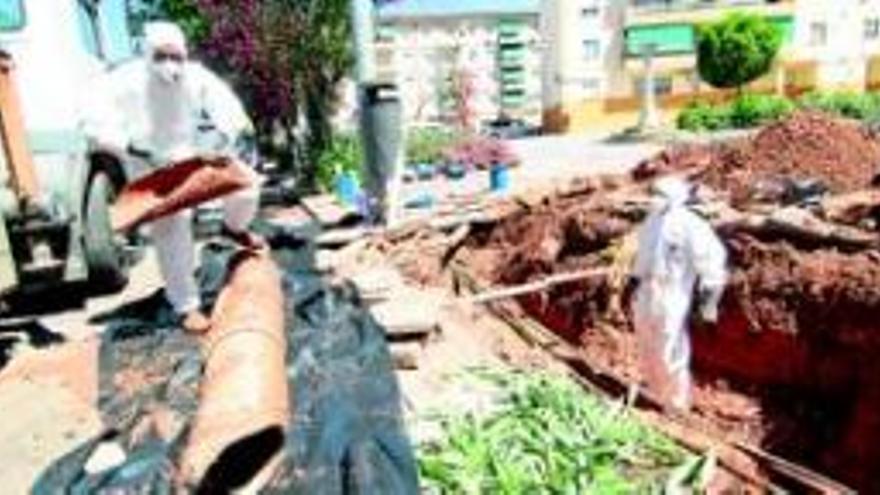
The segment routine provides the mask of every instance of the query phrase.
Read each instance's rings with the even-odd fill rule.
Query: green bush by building
[[[874,120],[880,117],[880,94],[874,93],[841,92],[827,93],[817,92],[808,94],[796,100],[774,95],[744,94],[725,104],[712,104],[701,102],[694,102],[678,114],[677,125],[679,129],[697,132],[714,131],[728,129],[746,129],[766,124],[784,118],[797,110],[819,111],[842,117],[860,120]]]

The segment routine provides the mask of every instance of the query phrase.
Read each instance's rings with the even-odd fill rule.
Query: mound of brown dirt
[[[874,357],[880,345],[880,260],[875,252],[842,253],[831,249],[799,250],[784,242],[765,242],[742,234],[727,238],[733,271],[723,307],[720,325],[710,328],[692,327],[694,367],[698,381],[694,419],[706,422],[710,430],[761,445],[769,450],[817,468],[870,493],[880,490],[880,484],[870,476],[880,468],[880,423],[869,411],[876,410],[880,387],[880,362]],[[471,238],[461,259],[482,277],[501,285],[512,285],[557,273],[609,266],[608,248],[631,230],[635,222],[604,204],[556,201],[508,218]],[[578,344],[590,360],[629,380],[639,379],[637,347],[629,325],[617,309],[620,288],[612,279],[568,283],[517,299],[524,311],[570,342]]]
[[[717,146],[707,145],[681,145],[668,148],[638,165],[632,172],[633,178],[637,180],[646,180],[661,175],[673,172],[711,167],[717,161]]]
[[[688,146],[667,150],[637,167],[633,174],[635,179],[644,179],[665,173],[703,168],[701,180],[711,186],[731,193],[735,202],[748,201],[756,187],[761,187],[780,179],[819,179],[833,192],[850,191],[868,187],[880,166],[880,142],[855,122],[816,113],[802,112],[766,127],[750,138],[732,141],[719,145]]]
[[[880,345],[880,328],[875,332],[866,334],[867,330],[878,325],[877,316],[880,312],[880,263],[875,253],[869,251],[852,254],[845,254],[833,250],[799,251],[785,243],[762,244],[746,236],[729,241],[732,262],[736,268],[729,290],[756,329],[775,330],[800,334],[808,340],[822,339],[848,343]],[[828,331],[838,335],[829,336]]]

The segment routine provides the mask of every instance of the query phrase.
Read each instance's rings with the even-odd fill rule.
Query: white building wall
[[[380,72],[384,79],[397,83],[403,99],[405,116],[409,121],[424,123],[451,118],[451,102],[443,95],[449,92],[449,80],[453,74],[464,73],[469,75],[474,89],[471,105],[479,121],[497,117],[501,110],[498,55],[499,45],[498,23],[503,17],[482,16],[474,17],[408,19],[389,22],[386,29],[395,34],[379,42],[380,50],[388,55],[379,58]],[[537,16],[519,17],[527,22],[522,38],[526,41],[526,54],[523,58],[523,64],[526,68],[525,86],[526,94],[522,115],[536,122],[540,120],[543,55],[540,51],[540,39]]]
[[[620,86],[623,76],[623,15],[626,4],[625,0],[544,0],[542,7],[542,31],[547,44],[544,80],[544,108],[551,108],[566,101],[578,101],[604,98]]]
[[[864,23],[864,2],[860,0],[797,0],[797,7],[795,19],[795,48],[800,57],[818,61],[818,85],[831,87],[857,84],[865,80]]]

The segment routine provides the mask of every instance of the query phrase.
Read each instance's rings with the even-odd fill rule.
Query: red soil
[[[818,179],[834,192],[851,191],[869,187],[874,177],[880,170],[880,140],[854,122],[815,113],[798,113],[787,119],[764,128],[753,137],[720,144],[685,146],[664,151],[637,167],[633,174],[636,179],[645,179],[664,173],[688,170],[702,170],[701,179],[704,183],[730,193],[735,203],[742,203],[775,188],[779,179]]]
[[[873,357],[880,348],[880,259],[875,252],[844,254],[831,250],[799,251],[785,243],[765,243],[749,237],[739,236],[726,239],[734,268],[723,306],[722,323],[716,328],[691,328],[697,384],[695,418],[721,434],[763,445],[770,450],[813,466],[869,493],[880,492],[880,482],[871,478],[880,467],[880,421],[874,413],[880,406],[880,360]],[[519,214],[473,236],[461,259],[480,275],[502,286],[521,283],[555,273],[609,265],[603,250],[632,229],[633,221],[606,208],[589,206],[582,197],[561,201],[552,201],[526,213]],[[615,310],[620,288],[605,280],[563,284],[543,293],[520,298],[521,305],[531,315],[569,341],[580,345],[587,356],[594,362],[630,380],[638,380],[636,348],[629,322]]]

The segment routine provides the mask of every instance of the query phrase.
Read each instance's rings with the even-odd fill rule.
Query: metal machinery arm
[[[17,197],[24,203],[36,202],[39,195],[39,188],[32,156],[28,148],[20,102],[20,97],[13,76],[14,64],[10,55],[6,52],[0,49],[0,135],[2,141],[11,180],[11,186]]]

